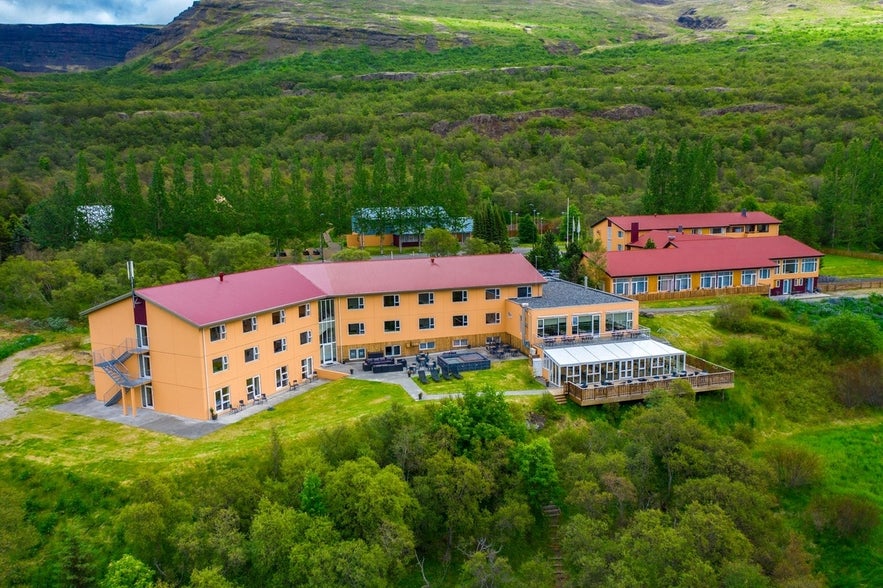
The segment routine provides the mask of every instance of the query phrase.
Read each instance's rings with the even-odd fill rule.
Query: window
[[[366,352],[365,348],[355,348],[349,350],[349,359],[353,360],[366,359]]]
[[[542,317],[537,320],[537,337],[548,337],[563,336],[567,335],[567,317],[563,316],[558,316],[554,317]]]
[[[400,332],[400,320],[388,320],[384,322],[384,332]]]
[[[390,295],[383,295],[383,307],[399,307],[399,294],[392,294]]]
[[[248,400],[253,400],[260,397],[261,395],[260,376],[254,376],[246,379],[246,396]]]
[[[629,291],[629,286],[630,280],[627,278],[615,278],[613,281],[613,293],[620,295],[628,295]]]
[[[457,302],[466,302],[468,299],[468,291],[464,290],[453,290],[452,293],[452,301],[456,303]]]
[[[614,312],[606,313],[605,318],[605,331],[625,330],[629,330],[633,328],[633,315],[632,311],[624,311],[622,312]]]
[[[624,234],[621,230],[617,232],[618,239],[619,238],[623,238]]]
[[[230,391],[228,385],[222,388],[215,391],[215,410],[218,412],[225,410],[231,409],[230,398]]]
[[[709,289],[714,288],[715,280],[715,272],[708,272],[700,274],[700,289]]]
[[[349,323],[347,327],[349,335],[364,335],[365,329],[364,323]]]
[[[210,341],[213,342],[226,339],[226,325],[218,325],[210,328]]]
[[[434,318],[430,317],[431,318],[422,318],[418,319],[418,325],[419,329],[423,330],[434,329],[435,325]]]
[[[220,357],[212,359],[212,369],[213,373],[216,373],[224,371],[228,368],[228,359],[226,355]]]
[[[248,333],[257,330],[257,317],[250,317],[243,320],[242,323],[243,333]]]
[[[730,232],[735,233],[741,233],[744,231],[744,227],[740,225],[736,226],[730,227]]]
[[[311,312],[311,308],[310,303],[306,303],[298,306],[298,317],[302,318],[310,316]]]
[[[347,300],[347,310],[359,310],[364,308],[364,297],[348,297]]]
[[[312,340],[312,333],[309,329],[308,331],[301,332],[299,336],[300,340],[300,344],[303,345],[310,343]]]
[[[519,298],[532,297],[532,286],[519,286],[517,289],[517,297]]]
[[[139,356],[139,372],[141,377],[149,377],[152,375],[151,368],[150,358],[149,354],[144,354]]]
[[[154,404],[153,395],[153,389],[151,385],[146,384],[141,387],[141,403],[143,408],[153,408]]]
[[[695,228],[691,229],[691,234],[698,235],[698,234],[702,234],[702,230],[698,228]]]
[[[767,224],[760,224],[758,225],[757,226],[757,231],[763,233],[769,232],[769,225]]]
[[[271,318],[272,316],[272,324],[274,325],[285,324],[285,309],[279,310],[272,313]]]
[[[452,343],[452,347],[457,348],[468,347],[469,344],[467,339],[463,338],[458,338],[460,339],[453,339]]]
[[[600,333],[600,314],[591,314],[587,315],[574,315],[572,318],[572,334],[577,335],[582,335],[589,334],[596,335]]]
[[[761,268],[758,270],[759,278],[762,279],[769,279],[770,277],[770,268]]]
[[[385,347],[385,356],[389,357],[400,356],[401,354],[401,345],[389,345]]]
[[[648,292],[648,280],[646,276],[642,276],[633,278],[631,284],[631,294],[640,294]]]
[[[658,275],[657,290],[659,292],[665,292],[674,291],[674,286],[675,280],[674,275]]]
[[[140,348],[145,348],[149,347],[148,330],[147,325],[136,325],[136,336],[137,346]]]
[[[286,387],[289,385],[289,377],[287,365],[282,367],[275,369],[275,380],[276,388],[278,389]]]
[[[287,350],[287,342],[286,338],[282,338],[274,341],[273,343],[274,353],[279,353],[283,352]]]
[[[486,313],[486,324],[499,324],[501,321],[501,316],[499,312],[495,313]]]
[[[801,272],[815,272],[817,269],[817,260],[813,258],[802,259],[802,267]]]
[[[454,327],[463,327],[468,326],[468,315],[454,315],[453,318],[452,323]]]
[[[485,290],[485,300],[496,300],[500,298],[500,288],[489,288]]]
[[[245,364],[256,360],[259,358],[259,350],[257,346],[252,347],[244,349],[244,358]]]
[[[716,277],[718,278],[716,282],[717,288],[727,288],[733,286],[733,271],[727,271],[725,272],[718,272]]]
[[[675,278],[675,290],[677,291],[688,290],[692,289],[692,274],[677,274]]]
[[[782,273],[789,274],[797,272],[797,259],[787,259],[782,261]]]
[[[742,270],[741,275],[741,286],[753,286],[757,285],[757,270]]]
[[[434,304],[434,292],[424,292],[418,294],[418,305],[430,305]]]
[[[711,231],[710,229],[711,234],[723,234],[724,232],[724,228],[722,227],[711,227]]]
[[[430,351],[435,349],[435,343],[434,341],[431,341],[427,342],[423,342],[419,343],[419,347],[418,345],[420,351]]]
[[[308,357],[301,360],[301,374],[303,379],[311,378],[314,374],[313,367],[312,357]]]

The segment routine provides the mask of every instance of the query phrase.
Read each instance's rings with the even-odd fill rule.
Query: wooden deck
[[[568,381],[564,387],[565,396],[580,406],[591,406],[645,399],[654,391],[672,389],[676,381],[684,381],[690,384],[695,393],[734,388],[734,371],[716,365],[694,356],[687,355],[687,368],[685,376],[635,379],[614,382],[608,385],[590,384],[585,388]]]

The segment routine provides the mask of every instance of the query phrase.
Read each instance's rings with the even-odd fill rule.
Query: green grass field
[[[879,278],[883,277],[883,261],[836,255],[825,255],[820,272],[821,275],[838,277],[839,278]]]
[[[545,387],[532,374],[530,365],[525,359],[492,363],[491,370],[469,371],[462,373],[463,380],[454,379],[435,382],[430,379],[427,372],[427,383],[422,385],[417,377],[413,378],[417,385],[428,394],[452,394],[461,392],[467,385],[476,390],[482,390],[486,385],[501,391],[520,390],[539,390]]]

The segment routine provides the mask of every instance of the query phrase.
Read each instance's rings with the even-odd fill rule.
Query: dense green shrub
[[[824,475],[824,469],[821,457],[809,450],[801,447],[781,445],[773,448],[766,454],[766,458],[776,475],[779,484],[785,488],[794,489],[816,485],[821,481]]]
[[[817,530],[830,530],[837,534],[840,538],[848,540],[863,540],[869,537],[879,524],[881,515],[880,508],[871,500],[866,497],[857,495],[836,495],[815,498],[808,507],[810,515]]]
[[[823,319],[816,324],[813,329],[815,344],[819,350],[832,356],[836,359],[852,359],[875,354],[881,349],[881,332],[877,324],[869,317],[849,312]]]

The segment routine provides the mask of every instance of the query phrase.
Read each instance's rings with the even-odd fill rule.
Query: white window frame
[[[365,359],[367,356],[365,348],[351,348],[349,351],[349,360],[356,360]]]
[[[501,313],[497,312],[491,312],[486,314],[486,324],[490,325],[493,324],[501,324]]]
[[[418,346],[419,351],[431,351],[435,349],[436,345],[435,341],[429,341],[425,342],[420,342]]]
[[[347,310],[360,310],[364,309],[364,297],[347,297]]]
[[[523,285],[517,287],[516,297],[521,298],[532,298],[532,286],[528,285]]]
[[[485,300],[496,300],[500,299],[500,288],[485,288]]]
[[[400,298],[399,294],[388,294],[383,296],[383,307],[387,308],[394,307],[398,307],[400,304]]]
[[[758,273],[758,278],[761,279],[769,279],[771,275],[770,268],[766,267],[767,268],[759,268]]]
[[[692,274],[687,273],[685,274],[675,274],[675,291],[692,290]]]
[[[244,359],[244,363],[250,363],[259,359],[259,350],[258,346],[254,346],[245,349],[243,355]],[[249,360],[249,355],[250,351],[252,356]]]
[[[384,320],[384,332],[389,333],[400,332],[401,330],[400,320],[396,319],[390,320]]]
[[[224,410],[229,410],[231,407],[229,386],[225,386],[215,390],[214,394],[215,402],[215,411],[220,412]]]
[[[435,328],[435,322],[434,317],[426,317],[418,319],[418,330],[431,330]],[[425,327],[423,321],[427,321]]]
[[[452,315],[452,326],[455,328],[468,327],[469,322],[468,319],[468,315],[462,314],[464,315]],[[460,324],[456,324],[459,322]]]
[[[281,310],[274,311],[271,315],[272,320],[272,324],[275,325],[284,324],[286,318],[284,309],[279,309]]]
[[[666,275],[659,275],[657,278],[657,292],[669,292],[674,291],[675,287],[675,278],[674,274],[668,274]]]
[[[814,258],[806,258],[802,260],[801,267],[801,271],[804,273],[809,273],[816,272],[818,267],[818,260]]]
[[[298,314],[299,318],[303,318],[311,316],[311,305],[309,302],[298,306]]]
[[[281,353],[287,351],[287,340],[284,336],[283,338],[278,339],[273,342],[274,353]]]
[[[418,305],[434,305],[434,292],[422,292],[418,294]]]
[[[733,271],[723,271],[721,272],[717,272],[716,279],[716,287],[719,289],[728,288],[733,286]]]
[[[748,287],[757,285],[757,270],[742,270],[741,275],[741,285]]]
[[[452,348],[461,348],[468,347],[469,345],[468,339],[464,338],[456,338],[452,340]]]
[[[388,345],[385,347],[384,354],[385,357],[396,357],[401,355],[401,345],[397,344],[392,345]]]
[[[300,333],[299,336],[299,340],[301,345],[305,345],[312,342],[312,330],[308,330]]]
[[[648,292],[648,280],[647,276],[640,276],[636,277],[633,277],[631,281],[631,294],[642,294]]]
[[[629,295],[630,278],[613,278],[613,286],[612,290],[614,294],[621,295]]]
[[[700,289],[713,289],[715,285],[716,281],[716,272],[704,272],[700,274]]]
[[[358,323],[347,323],[347,331],[348,335],[353,336],[360,336],[365,334],[365,324],[360,322]],[[357,326],[356,327],[357,332],[353,333],[352,328],[353,326]]]
[[[260,375],[257,375],[246,379],[245,390],[246,388],[246,398],[249,400],[253,400],[260,396],[261,392]]]
[[[285,388],[289,386],[289,376],[287,364],[286,366],[282,366],[276,369],[274,373],[275,378],[276,390],[280,389]]]
[[[226,325],[223,324],[214,326],[209,329],[210,338],[210,342],[214,342],[224,340],[226,339]]]
[[[228,355],[224,355],[212,359],[212,374],[220,373],[227,370],[229,366]],[[219,362],[217,366],[215,362]]]
[[[248,333],[253,332],[257,330],[257,316],[252,316],[242,320],[243,333]]]
[[[461,303],[468,302],[468,290],[452,290],[452,303]]]

